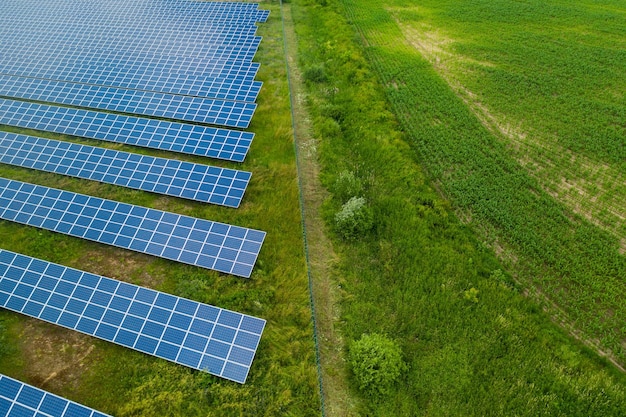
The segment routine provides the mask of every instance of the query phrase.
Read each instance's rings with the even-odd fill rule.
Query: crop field
[[[626,247],[626,135],[625,67],[626,27],[624,23],[625,3],[617,1],[558,1],[542,2],[482,1],[476,2],[454,1],[439,2],[417,1],[408,5],[404,2],[388,2],[385,6],[400,30],[405,41],[431,63],[437,72],[489,130],[503,141],[516,161],[525,168],[544,190],[569,209],[617,237],[623,253]]]
[[[241,207],[237,210],[189,201],[31,170],[0,165],[0,176],[174,212],[267,231],[267,239],[251,278],[243,279],[8,222],[0,220],[0,240],[3,248],[214,305],[264,318],[267,323],[248,381],[242,385],[199,372],[81,334],[6,311],[0,312],[0,372],[115,416],[234,416],[319,415],[320,406],[303,243],[282,36],[280,11],[276,4],[267,3],[261,7],[272,10],[268,22],[258,26],[263,39],[255,60],[262,63],[258,78],[264,82],[255,117],[249,130],[257,134],[244,164],[232,163],[52,134],[44,136],[63,140],[250,171],[253,175]],[[19,130],[21,134],[45,135],[40,132]],[[0,130],[18,131],[1,125]]]
[[[313,143],[321,168],[321,181],[331,193],[322,208],[337,256],[332,273],[341,310],[333,325],[344,338],[343,355],[362,334],[384,334],[401,345],[408,369],[388,396],[383,398],[360,392],[353,375],[347,371],[349,399],[341,400],[335,382],[325,395],[329,415],[596,415],[621,415],[626,405],[625,378],[619,367],[626,363],[626,328],[623,324],[626,263],[623,253],[622,193],[624,132],[623,59],[623,6],[611,2],[407,1],[341,0],[295,1],[291,3],[306,91],[305,101],[311,114]],[[348,171],[374,214],[374,228],[357,240],[346,240],[334,230],[334,216],[346,201],[341,183]],[[322,356],[323,375],[334,382],[340,372]],[[556,186],[588,184],[574,192]],[[582,195],[593,191],[594,199]]]
[[[624,29],[619,8],[592,6],[579,2],[526,3],[523,7],[516,2],[447,2],[428,8],[429,1],[411,4],[388,2],[377,8],[368,2],[345,2],[349,15],[367,43],[366,49],[386,87],[388,96],[428,170],[469,223],[482,231],[483,239],[494,248],[525,288],[550,304],[560,320],[572,326],[585,339],[622,365],[626,360],[626,330],[622,321],[626,259],[623,255],[623,205],[624,118],[623,77],[618,76],[626,67],[618,38]]]

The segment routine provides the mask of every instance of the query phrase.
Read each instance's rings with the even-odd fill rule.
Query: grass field
[[[280,15],[278,4],[266,3],[262,7],[271,9],[270,21],[260,25],[259,33],[264,38],[255,60],[262,64],[258,77],[264,83],[251,129],[256,135],[246,162],[240,165],[170,153],[51,135],[44,136],[118,149],[247,170],[254,174],[240,209],[230,209],[44,173],[0,165],[0,176],[21,180],[266,231],[267,237],[251,279],[246,280],[28,227],[0,221],[0,243],[4,248],[263,318],[268,321],[247,384],[240,385],[51,325],[4,311],[0,313],[2,349],[0,360],[0,372],[51,391],[115,416],[268,416],[285,415],[304,416],[319,415],[320,407],[302,233]]]
[[[626,81],[622,75],[626,67],[626,28],[623,22],[626,11],[623,2],[609,1],[532,1],[523,3],[507,1],[420,1],[411,3],[391,1],[384,4],[400,30],[405,41],[432,64],[438,74],[448,82],[486,127],[504,142],[515,159],[536,179],[543,189],[573,211],[620,239],[622,253],[626,248],[626,115]]]
[[[571,337],[572,333],[618,361],[624,360],[622,310],[624,262],[618,237],[611,231],[596,226],[543,188],[538,176],[517,161],[505,137],[486,125],[457,91],[458,86],[441,74],[407,38],[404,23],[398,16],[410,16],[415,20],[442,18],[457,4],[476,11],[499,7],[500,19],[516,25],[515,2],[481,2],[475,9],[472,2],[430,2],[440,13],[425,13],[421,2],[327,1],[293,1],[292,12],[300,47],[300,65],[307,88],[307,96],[298,98],[309,107],[323,183],[331,193],[324,207],[329,233],[333,236],[333,217],[343,202],[337,181],[344,171],[352,172],[362,185],[361,191],[374,213],[375,229],[355,242],[345,242],[336,234],[333,243],[337,255],[331,275],[341,297],[340,312],[333,325],[344,336],[343,352],[364,333],[383,333],[400,343],[409,368],[390,396],[378,399],[357,393],[355,380],[349,378],[351,400],[327,405],[331,415],[597,415],[621,415],[626,406],[625,378],[619,371]],[[326,379],[338,375],[332,364],[324,364]],[[585,150],[585,158],[600,158]],[[449,197],[451,204],[441,198],[441,193]],[[325,398],[338,398],[334,391]]]
[[[524,287],[555,306],[561,318],[582,332],[581,336],[611,355],[618,363],[624,363],[626,332],[622,322],[624,286],[626,264],[617,230],[610,231],[596,225],[583,216],[566,200],[559,199],[544,182],[563,182],[558,164],[549,171],[528,168],[535,163],[551,165],[551,160],[518,148],[504,137],[487,128],[467,104],[436,71],[436,66],[426,61],[405,34],[392,11],[396,5],[391,3],[375,9],[369,2],[345,3],[355,23],[369,44],[367,51],[387,88],[387,94],[429,172],[473,225],[482,231],[483,239],[498,251]],[[488,85],[497,84],[503,92],[495,100],[510,100],[509,108],[522,99],[515,94],[528,95],[526,102],[536,106],[534,112],[529,110],[528,122],[545,116],[545,124],[573,124],[568,113],[562,120],[551,121],[547,104],[532,90],[520,87],[513,93],[515,82],[510,82],[507,89],[502,76],[495,80],[475,81]],[[580,152],[565,143],[577,141],[569,136],[560,146],[572,148],[556,152],[568,156],[569,166],[576,165],[575,158],[601,158],[600,152],[593,153],[584,143],[579,144]],[[607,121],[605,112],[587,112],[586,120],[597,116],[596,124],[607,123],[606,130],[617,129],[617,119]],[[489,7],[476,8],[502,14],[509,2],[491,2]],[[537,14],[535,27],[550,32],[541,21],[542,12],[523,14],[531,19]],[[603,141],[613,141],[613,148],[623,147],[623,137],[605,135]],[[454,15],[455,5],[462,9],[464,2],[453,2],[440,15]],[[590,77],[587,96],[596,98],[594,77]],[[572,97],[582,96],[582,80],[572,87]],[[548,42],[538,42],[534,51],[548,60],[551,53],[537,51]],[[602,163],[617,171],[623,168],[605,157]],[[515,79],[515,71],[503,69],[496,72],[509,74],[509,78]],[[571,7],[570,14],[583,13],[580,5]],[[577,106],[576,100],[560,99],[569,107]],[[617,109],[625,110],[617,97],[612,104]],[[548,77],[547,72],[536,68],[537,77]],[[500,45],[501,55],[507,56],[510,48]],[[529,62],[538,61],[531,53],[524,57]],[[513,20],[517,9],[511,5],[509,12]],[[479,93],[490,98],[492,89]],[[584,65],[583,57],[572,64]],[[487,64],[485,72],[496,71]],[[519,40],[519,45],[536,45]],[[603,212],[609,213],[608,207],[602,206]],[[494,115],[501,108],[495,105]],[[542,133],[540,125],[533,127]],[[620,68],[617,60],[614,71]],[[581,121],[577,126],[589,123]],[[559,80],[565,77],[554,75]]]

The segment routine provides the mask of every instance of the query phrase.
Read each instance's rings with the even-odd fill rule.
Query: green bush
[[[373,226],[373,215],[371,210],[366,204],[366,200],[362,197],[353,197],[344,204],[339,212],[335,213],[335,224],[337,232],[344,238],[348,240],[352,240],[361,236],[370,230]]]
[[[364,188],[361,179],[356,176],[352,171],[341,171],[335,181],[333,189],[334,194],[337,199],[342,202],[346,202],[352,198],[356,197],[362,194]]]
[[[303,74],[304,79],[309,82],[318,83],[322,83],[327,81],[327,75],[325,69],[322,65],[313,65],[305,70]]]
[[[377,334],[364,335],[357,341],[353,342],[350,347],[349,356],[350,364],[360,389],[366,393],[373,396],[387,395],[390,391],[393,384],[407,368],[402,358],[402,353],[400,348],[397,343],[384,336]]]

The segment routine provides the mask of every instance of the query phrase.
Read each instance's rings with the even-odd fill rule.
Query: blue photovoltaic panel
[[[145,51],[152,49],[162,54],[181,56],[196,54],[200,55],[216,46],[250,47],[258,43],[261,37],[249,34],[255,31],[255,26],[241,27],[224,27],[217,31],[205,32],[140,30],[130,27],[107,27],[91,28],[86,33],[84,28],[75,26],[61,26],[49,28],[34,27],[29,30],[25,30],[27,25],[20,25],[19,29],[5,26],[0,28],[0,43],[20,45],[41,44],[79,48],[95,48],[137,50]]]
[[[17,49],[30,46],[41,47],[47,46],[50,51],[61,51],[70,49],[83,49],[122,50],[133,53],[152,53],[162,55],[182,57],[196,57],[202,59],[209,59],[213,57],[221,57],[225,59],[231,59],[252,60],[257,52],[261,37],[251,37],[248,41],[233,45],[222,44],[216,45],[196,43],[172,42],[159,42],[158,39],[150,42],[140,43],[136,40],[127,38],[111,40],[99,39],[82,40],[78,38],[62,34],[56,37],[49,38],[44,35],[39,39],[35,36],[27,36],[25,41],[20,39],[15,35],[5,36],[5,40],[0,46],[6,48],[10,46]]]
[[[167,56],[150,53],[131,53],[126,51],[112,50],[86,50],[78,51],[66,50],[58,51],[45,48],[30,47],[17,49],[0,49],[0,60],[8,65],[10,61],[16,62],[29,61],[31,66],[58,64],[64,66],[92,65],[96,68],[107,68],[128,67],[140,74],[145,73],[156,74],[160,73],[183,74],[191,76],[213,78],[226,78],[230,75],[240,77],[247,81],[253,80],[259,70],[259,64],[239,59],[226,60],[221,57],[206,59],[195,57],[185,57]]]
[[[190,16],[208,18],[215,15],[233,14],[254,16],[259,13],[258,4],[239,2],[206,2],[202,1],[166,2],[154,2],[150,5],[145,1],[124,2],[116,1],[49,1],[45,3],[50,7],[43,7],[35,1],[26,0],[22,3],[17,1],[5,0],[7,10],[27,11],[36,16],[66,16],[76,12],[92,19],[105,15],[122,18],[126,16],[138,18],[149,18],[168,13],[174,19],[184,19]]]
[[[252,133],[195,125],[85,110],[3,99],[0,98],[0,124],[84,137],[145,147],[184,153],[239,162],[244,160],[254,137]]]
[[[0,162],[8,164],[92,180],[167,195],[236,208],[240,205],[242,198],[251,176],[249,172],[227,169],[182,161],[136,154],[18,134],[0,132]]]
[[[249,278],[265,237],[265,232],[176,214],[31,184],[8,179],[0,178],[0,219],[12,221],[164,258],[205,268]]]
[[[171,20],[163,21],[156,27],[154,22],[142,21],[135,22],[131,25],[127,22],[117,20],[108,22],[104,25],[100,23],[92,24],[88,22],[86,24],[76,21],[69,23],[67,21],[54,23],[48,20],[35,21],[31,19],[17,19],[13,16],[8,20],[0,18],[4,25],[0,29],[0,33],[38,31],[61,32],[64,28],[72,33],[84,36],[92,36],[107,33],[113,34],[126,33],[130,35],[145,36],[161,36],[165,39],[171,36],[178,35],[200,42],[212,39],[215,35],[222,36],[229,35],[254,36],[259,28],[253,22],[240,24],[226,21],[213,22],[203,26],[187,27],[185,22],[178,22]]]
[[[246,72],[240,75],[229,74],[221,78],[200,77],[186,74],[158,73],[137,72],[133,66],[95,68],[89,65],[68,65],[64,61],[54,65],[46,64],[32,66],[32,61],[9,61],[0,63],[0,73],[28,77],[49,79],[111,87],[116,87],[135,90],[142,90],[226,100],[254,102],[258,96],[262,85],[259,81],[249,80]]]
[[[3,8],[8,15],[15,18],[7,21],[8,24],[14,21],[21,22],[25,20],[22,16],[27,15],[32,17],[26,22],[38,24],[38,22],[62,24],[64,22],[75,22],[67,19],[76,18],[76,14],[80,16],[79,24],[95,26],[99,25],[116,24],[120,25],[125,23],[131,26],[149,21],[156,23],[171,21],[180,24],[194,25],[198,29],[209,27],[218,22],[229,21],[235,24],[244,24],[248,25],[252,23],[266,21],[269,14],[268,10],[199,10],[195,12],[188,10],[177,9],[170,6],[163,10],[150,10],[146,8],[134,11],[115,5],[115,8],[108,8],[104,10],[99,10],[95,3],[91,3],[85,8],[74,2],[75,8],[70,10],[59,7],[60,3],[46,3],[47,7],[35,6],[29,7],[25,4],[14,7],[7,5]],[[112,2],[101,2],[105,4]],[[52,10],[56,5],[56,9]]]
[[[0,374],[0,416],[9,417],[107,417],[107,415],[40,389],[11,378],[4,375]]]
[[[210,17],[193,16],[188,14],[179,18],[164,17],[163,14],[151,16],[146,15],[133,17],[129,15],[115,16],[102,11],[100,17],[76,11],[72,16],[51,15],[39,16],[27,11],[10,11],[3,8],[5,12],[0,18],[2,25],[0,32],[7,32],[19,33],[48,31],[52,34],[62,32],[64,28],[71,32],[75,32],[81,37],[89,37],[107,32],[111,34],[127,33],[125,31],[134,31],[141,36],[170,36],[168,32],[175,32],[194,40],[211,39],[206,37],[225,34],[235,34],[247,36],[255,33],[258,28],[256,20],[252,15],[233,17],[233,13],[229,13]]]
[[[159,17],[155,19],[145,18],[134,20],[126,18],[120,18],[101,20],[94,19],[90,21],[81,16],[82,21],[77,21],[77,16],[52,17],[56,20],[50,20],[50,17],[36,16],[24,11],[14,11],[12,16],[7,9],[5,15],[0,16],[0,23],[18,31],[27,28],[31,30],[48,29],[53,31],[64,25],[69,28],[80,28],[87,31],[105,26],[115,29],[124,27],[140,30],[152,30],[156,28],[168,31],[202,33],[214,33],[219,32],[224,28],[241,28],[243,33],[254,34],[257,19],[250,17],[245,17],[241,19],[230,19],[208,20],[200,18],[174,19]],[[16,14],[26,14],[30,19],[17,16]],[[69,19],[74,19],[70,24]],[[265,13],[259,13],[259,17]]]
[[[89,273],[4,250],[0,250],[0,306],[33,317],[196,369],[206,371],[214,375],[241,383],[245,382],[266,322],[261,319]]]
[[[170,3],[162,6],[152,7],[146,7],[142,5],[135,7],[132,3],[129,8],[119,2],[103,1],[105,8],[99,8],[97,2],[64,2],[46,2],[48,7],[44,8],[32,2],[27,2],[18,5],[7,2],[6,9],[13,12],[28,12],[36,19],[46,18],[50,20],[70,17],[78,12],[86,21],[95,23],[106,22],[110,19],[115,18],[122,20],[126,20],[131,23],[137,20],[158,19],[165,19],[170,18],[176,21],[198,20],[209,23],[216,20],[248,20],[259,21],[267,18],[267,10],[260,10],[256,8],[228,7],[217,8],[213,7],[207,7],[200,2],[175,5]]]
[[[76,106],[81,106],[98,109],[131,113],[234,127],[247,128],[257,105],[252,103],[216,100],[135,90],[127,90],[105,87],[38,79],[8,76],[0,76],[0,95],[19,98],[45,101]]]
[[[259,10],[257,16],[257,21],[263,23],[265,23],[267,20],[269,16],[270,12],[269,10]]]

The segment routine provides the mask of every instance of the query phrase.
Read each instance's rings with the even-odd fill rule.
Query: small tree
[[[401,350],[397,343],[387,337],[377,334],[363,335],[359,340],[352,343],[349,350],[349,360],[360,389],[368,394],[377,396],[382,395],[387,395],[390,391],[392,385],[406,369],[407,367],[402,358]]]
[[[346,239],[351,240],[356,238],[362,235],[368,231],[373,227],[373,216],[372,212],[366,204],[366,200],[362,197],[353,197],[344,204],[339,212],[336,213],[335,218],[335,225],[338,232],[341,235]]]

